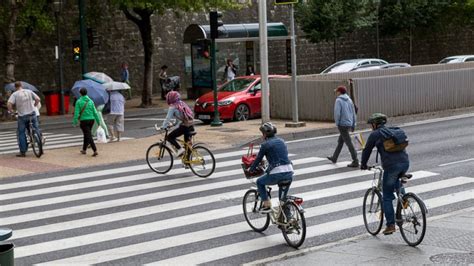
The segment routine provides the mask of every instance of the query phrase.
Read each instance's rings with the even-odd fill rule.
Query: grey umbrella
[[[36,93],[38,93],[40,92],[35,86],[23,81],[21,81],[22,87],[25,89],[30,90]],[[15,91],[15,83],[13,82],[14,83],[10,83],[6,85],[5,85],[4,89],[11,92]]]

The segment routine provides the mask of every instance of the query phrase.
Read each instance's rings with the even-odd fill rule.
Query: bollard
[[[14,245],[10,243],[6,244],[1,244],[0,247],[0,265],[3,266],[13,266],[14,264]]]

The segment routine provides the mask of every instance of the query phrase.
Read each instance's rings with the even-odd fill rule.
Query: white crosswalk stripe
[[[83,144],[83,136],[80,134],[75,135],[71,134],[62,134],[47,132],[42,132],[43,136],[46,138],[46,142],[43,148],[45,150],[61,148],[67,147],[80,146]],[[0,133],[0,154],[4,154],[17,153],[18,151],[17,136],[15,131],[4,131]],[[133,138],[124,137],[120,140],[128,140]]]
[[[134,165],[80,173],[13,181],[0,180],[0,224],[11,227],[14,231],[12,241],[16,244],[15,257],[19,264],[92,264],[96,263],[125,264],[132,262],[136,264],[185,265],[211,262],[250,253],[257,257],[258,250],[285,245],[284,239],[276,228],[270,227],[267,234],[256,236],[243,218],[241,201],[244,194],[252,185],[243,176],[240,166],[240,158],[246,151],[240,150],[216,154],[217,164],[216,172],[209,178],[204,179],[193,176],[189,170],[180,168],[180,161],[168,175],[161,175],[142,171],[149,169],[146,164]],[[345,167],[349,162],[334,164],[327,163],[327,159],[315,157],[300,158],[292,154],[295,174],[290,193],[304,198],[307,223],[307,239],[362,226],[363,222],[360,212],[363,194],[372,184],[372,172]],[[426,195],[425,203],[430,210],[452,204],[473,201],[474,178],[464,176],[447,178],[428,171],[415,171],[408,191]],[[171,252],[170,248],[188,247],[184,252]],[[241,235],[243,240],[232,241],[232,235]],[[336,215],[337,219],[327,220],[332,215]],[[314,222],[323,218],[323,223]]]

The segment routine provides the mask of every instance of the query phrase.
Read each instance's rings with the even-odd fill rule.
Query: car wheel
[[[241,104],[237,106],[234,113],[234,119],[238,121],[244,121],[249,119],[250,115],[250,111],[249,107],[245,104]]]

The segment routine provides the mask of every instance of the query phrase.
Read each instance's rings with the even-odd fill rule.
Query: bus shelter
[[[229,58],[235,61],[238,60],[239,71],[238,76],[245,75],[247,66],[252,66],[254,70],[257,70],[257,57],[256,57],[259,39],[259,23],[252,23],[250,24],[225,24],[219,28],[219,37],[216,41],[217,49],[216,57],[218,64],[217,71],[218,73],[223,70],[225,63],[225,59]],[[183,44],[189,44],[191,52],[190,61],[191,80],[192,87],[188,89],[188,98],[196,98],[205,93],[212,90],[211,62],[210,57],[210,25],[205,25],[191,24],[186,29],[184,33],[183,40]],[[282,22],[267,23],[267,35],[269,41],[276,40],[287,40],[287,54],[286,58],[287,64],[287,72],[291,73],[290,48],[288,30]],[[245,47],[239,46],[237,52],[224,49],[226,43],[245,43]],[[234,57],[228,55],[234,53]]]

